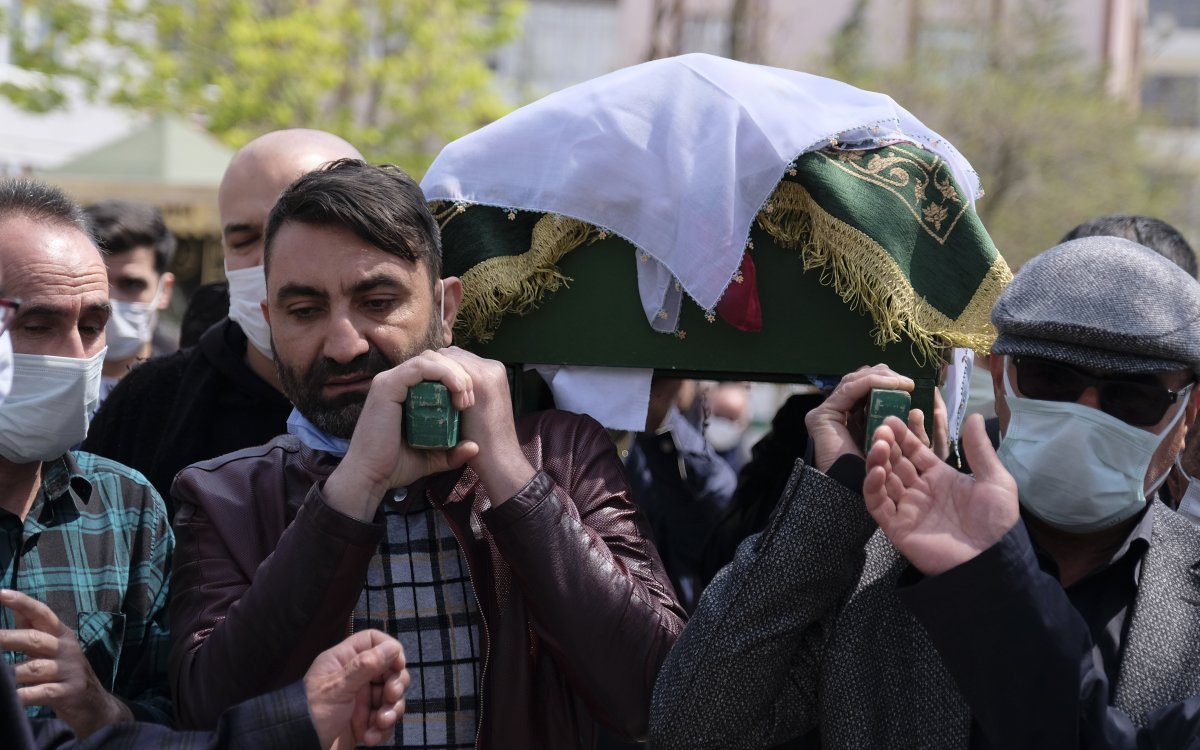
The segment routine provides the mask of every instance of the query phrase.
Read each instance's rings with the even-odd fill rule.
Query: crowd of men
[[[1200,403],[1200,289],[1190,248],[1159,222],[1125,216],[1082,229],[1026,264],[993,308],[997,443],[974,417],[962,438],[972,475],[950,466],[919,415],[886,422],[865,452],[856,417],[872,388],[913,390],[914,382],[878,364],[848,374],[805,418],[809,446],[760,533],[743,542],[702,594],[694,517],[668,505],[675,452],[656,453],[653,426],[673,424],[714,461],[668,400],[624,450],[592,419],[554,409],[515,417],[506,367],[452,345],[462,282],[442,274],[439,231],[418,185],[399,169],[365,163],[354,147],[329,133],[291,129],[261,136],[235,155],[218,191],[230,307],[192,346],[173,352],[155,342],[157,316],[171,301],[173,239],[156,210],[113,200],[82,209],[57,189],[27,178],[0,182],[0,406],[0,746],[15,747],[349,747],[359,743],[432,748],[593,748],[598,740],[650,741],[654,748],[863,747],[1183,747],[1200,734],[1200,531],[1184,510],[1200,449],[1190,439]],[[397,437],[410,387],[440,381],[462,414],[462,441],[448,450],[413,450]],[[714,524],[734,491],[733,470],[725,465],[701,491],[705,524]],[[666,567],[655,545],[672,536]]]

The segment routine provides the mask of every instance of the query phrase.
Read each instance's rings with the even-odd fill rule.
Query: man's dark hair
[[[77,203],[59,188],[39,181],[26,178],[15,178],[0,181],[0,221],[14,215],[20,215],[37,222],[48,223],[77,229],[91,238],[87,216]]]
[[[162,274],[168,269],[175,253],[176,239],[167,227],[160,211],[156,208],[146,204],[123,200],[113,199],[95,203],[84,209],[97,244],[102,251],[113,254],[119,254],[143,247],[150,247],[154,253],[156,273]]]
[[[265,233],[264,265],[268,274],[272,245],[277,233],[286,221],[316,226],[345,228],[378,249],[405,259],[426,264],[432,282],[440,278],[441,268],[440,232],[417,183],[399,168],[389,165],[370,165],[360,159],[338,159],[297,179],[279,197],[269,216]]]
[[[1153,250],[1182,268],[1192,277],[1196,277],[1198,269],[1196,255],[1181,233],[1169,224],[1157,218],[1137,215],[1108,215],[1082,223],[1066,234],[1060,242],[1093,236],[1115,236],[1133,241]]]

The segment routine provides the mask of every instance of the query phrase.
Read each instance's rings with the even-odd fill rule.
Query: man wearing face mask
[[[361,156],[349,143],[327,132],[298,129],[270,132],[250,142],[232,157],[218,192],[226,273],[230,292],[229,317],[207,330],[195,347],[143,363],[119,384],[96,417],[83,449],[120,461],[146,474],[173,511],[169,487],[178,471],[192,463],[265,442],[286,431],[286,421],[292,406],[282,393],[272,356],[269,329],[259,306],[265,295],[262,247],[267,217],[280,192],[295,178],[337,158]]]
[[[1151,712],[1200,692],[1200,608],[1200,582],[1191,568],[1200,557],[1200,531],[1154,498],[1197,414],[1196,375],[1200,370],[1200,284],[1177,266],[1141,245],[1117,237],[1090,237],[1061,244],[1028,262],[1000,297],[991,315],[998,334],[991,357],[1002,440],[998,455],[1042,569],[1056,578],[1090,631],[1096,664],[1112,686],[1110,702],[1139,726]],[[873,388],[911,388],[911,382],[879,366],[850,374],[806,420],[813,443],[813,465],[798,468],[770,525],[755,543],[747,543],[711,586],[659,676],[651,714],[655,748],[758,747],[817,730],[823,747],[998,747],[973,716],[927,633],[904,606],[928,584],[954,585],[940,576],[925,582],[874,524],[860,497],[866,478],[869,498],[901,481],[936,496],[967,495],[997,474],[981,468],[980,482],[959,474],[926,450],[924,461],[883,478],[888,461],[899,463],[897,449],[871,448],[872,475],[865,475],[860,436],[850,435],[847,417]],[[971,421],[971,457],[988,448],[978,419]],[[893,540],[906,533],[902,523],[888,527]],[[919,529],[932,542],[942,531]]]
[[[106,330],[107,350],[102,376],[100,397],[102,402],[115,386],[138,362],[149,358],[156,347],[160,354],[172,352],[175,346],[168,342],[155,346],[159,313],[169,307],[175,278],[167,269],[174,255],[176,244],[175,237],[167,228],[160,212],[152,206],[121,200],[108,200],[85,207],[94,240],[103,252],[108,273],[112,311]]]
[[[86,736],[108,724],[133,719],[168,723],[171,712],[165,682],[167,581],[174,542],[163,501],[142,475],[110,460],[70,449],[84,437],[98,398],[105,351],[105,329],[111,313],[106,267],[87,231],[87,219],[81,209],[58,190],[26,179],[0,183],[0,275],[5,283],[5,311],[13,311],[4,341],[11,340],[11,368],[11,387],[0,413],[0,587],[13,590],[0,605],[0,653],[13,665],[21,699],[34,716],[54,715],[66,722],[77,735]]]

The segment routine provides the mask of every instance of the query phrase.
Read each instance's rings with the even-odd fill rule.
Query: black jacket
[[[240,328],[227,318],[207,330],[196,346],[145,362],[124,377],[103,404],[91,427],[82,449],[116,460],[142,472],[162,495],[173,519],[174,507],[169,490],[176,474],[188,465],[266,442],[286,431],[286,420],[293,407],[286,398],[251,370],[245,360],[247,340]]]
[[[1073,747],[1117,749],[1200,747],[1200,694],[1159,709],[1135,726],[1129,715],[1110,704],[1110,684],[1103,669],[1094,660],[1088,628],[1057,581],[1040,569],[1024,525],[1018,523],[1001,541],[972,560],[908,590],[905,603],[930,636],[992,746],[1047,750]]]
[[[83,740],[77,740],[64,722],[54,719],[28,719],[17,697],[14,676],[10,667],[0,660],[0,748],[7,750],[226,750],[260,750],[264,748],[288,748],[292,750],[312,750],[320,746],[310,715],[303,684],[298,682],[283,689],[243,703],[225,712],[214,732],[175,732],[159,725],[127,722],[107,727]]]

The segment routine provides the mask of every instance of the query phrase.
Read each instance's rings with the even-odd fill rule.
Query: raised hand
[[[361,745],[376,745],[385,741],[404,712],[403,695],[410,682],[401,643],[377,629],[358,632],[317,656],[303,679],[311,714],[322,748],[340,750]]]
[[[26,661],[15,665],[17,693],[23,705],[50,707],[58,718],[67,723],[78,737],[83,738],[110,724],[134,719],[127,706],[109,693],[99,681],[86,658],[74,631],[64,625],[49,607],[15,590],[0,590],[0,604],[13,610],[16,629],[0,630],[0,650],[18,652],[26,655]]]
[[[964,426],[962,440],[967,459],[975,472],[974,477],[959,473],[934,454],[921,439],[896,418],[890,418],[877,430],[867,458],[868,471],[864,484],[864,496],[868,510],[895,547],[924,574],[935,575],[966,562],[996,543],[1016,522],[1019,514],[1016,483],[1004,468],[988,440],[981,416],[971,415]]]

